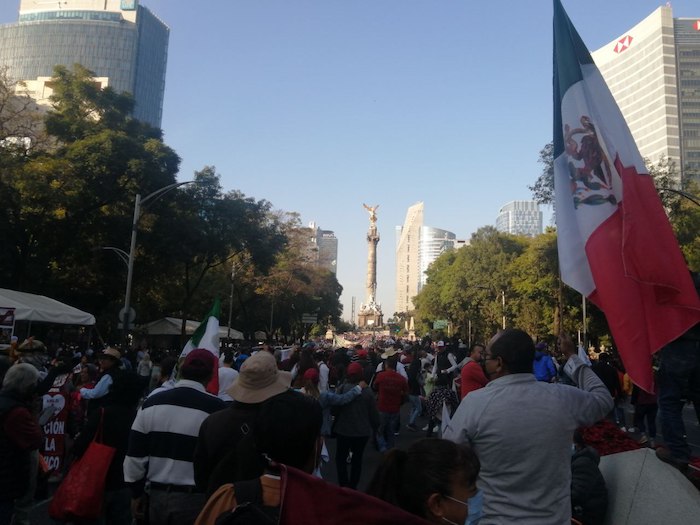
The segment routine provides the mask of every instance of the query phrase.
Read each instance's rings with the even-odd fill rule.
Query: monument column
[[[375,327],[382,326],[383,322],[383,316],[380,305],[376,302],[377,279],[376,264],[377,256],[377,247],[380,237],[376,226],[378,205],[371,207],[363,204],[364,208],[369,212],[370,225],[367,233],[368,251],[367,276],[366,285],[366,302],[361,305],[358,317],[358,327],[363,328],[369,326]],[[372,323],[367,322],[372,319]]]

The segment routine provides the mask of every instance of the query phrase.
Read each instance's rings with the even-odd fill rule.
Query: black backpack
[[[262,492],[262,488],[259,477],[255,479],[234,483],[234,491],[237,503],[236,507],[232,510],[222,514],[215,520],[215,525],[275,525],[279,523],[279,507],[272,507],[263,505]]]

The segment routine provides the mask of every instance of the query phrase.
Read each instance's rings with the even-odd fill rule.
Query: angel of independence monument
[[[366,289],[366,302],[361,304],[358,316],[358,328],[373,329],[383,326],[383,317],[381,306],[376,300],[377,280],[376,276],[377,260],[377,245],[380,239],[376,224],[377,222],[377,216],[376,212],[378,205],[371,207],[363,204],[364,208],[369,212],[370,225],[367,233],[368,251],[368,259]]]

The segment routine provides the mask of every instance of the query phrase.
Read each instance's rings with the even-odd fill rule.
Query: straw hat
[[[103,350],[101,354],[97,358],[108,357],[117,361],[121,360],[121,353],[116,349],[111,347],[107,347],[107,348]]]
[[[276,361],[273,355],[268,352],[258,352],[245,360],[240,370],[238,378],[226,392],[238,402],[251,404],[262,402],[289,389],[291,382],[291,373],[278,370]]]
[[[399,352],[393,347],[389,347],[391,348],[386,349],[384,353],[380,355],[382,359],[386,359],[393,356],[397,355]]]

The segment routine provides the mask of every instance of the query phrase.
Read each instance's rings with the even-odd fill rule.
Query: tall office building
[[[456,237],[454,233],[444,230],[423,225],[424,204],[419,202],[408,209],[404,225],[396,227],[397,242],[396,247],[396,297],[395,312],[407,312],[414,309],[413,299],[425,284],[427,277],[425,273],[430,265],[444,252],[454,248]]]
[[[444,230],[427,226],[422,226],[420,233],[420,247],[419,251],[420,271],[418,290],[419,292],[427,281],[427,271],[430,265],[441,255],[445,252],[455,248],[456,240],[456,236],[454,233]]]
[[[159,128],[161,124],[169,34],[169,28],[146,8],[139,5],[138,0],[20,0],[19,22],[0,26],[0,66],[8,66],[10,78],[27,83],[31,95],[41,103],[46,101],[54,66],[63,65],[70,68],[77,62],[93,72],[102,86],[106,85],[118,92],[129,91],[135,98],[134,117]]]
[[[317,226],[315,222],[311,222],[309,225],[311,235],[310,240],[315,255],[313,259],[318,266],[328,270],[335,274],[337,273],[338,240],[333,231],[327,230],[323,230]]]
[[[664,156],[676,162],[678,173],[682,176],[686,168],[700,170],[700,19],[673,19],[671,7],[667,5],[659,8],[638,24],[611,42],[591,54],[623,114],[642,156],[656,163]]]
[[[396,226],[397,243],[396,248],[396,291],[395,312],[407,312],[413,309],[413,297],[417,296],[420,279],[420,234],[423,224],[424,202],[419,202],[408,208],[403,226]]]
[[[543,214],[539,209],[539,205],[534,201],[512,201],[502,207],[496,220],[496,229],[501,232],[517,235],[535,236],[542,233]]]

